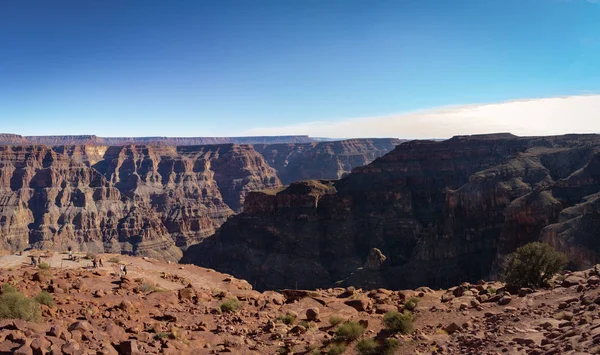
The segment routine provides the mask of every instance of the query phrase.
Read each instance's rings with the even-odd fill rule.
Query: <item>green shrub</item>
[[[399,346],[400,345],[399,340],[391,338],[386,338],[388,339],[385,339],[380,347],[380,354],[383,355],[393,355],[396,350]]]
[[[527,287],[536,288],[546,286],[553,275],[562,270],[566,265],[568,260],[565,254],[558,252],[547,243],[537,242],[524,245],[508,256],[505,263],[503,271],[503,277],[507,284],[517,287]]]
[[[348,321],[343,324],[335,331],[336,339],[346,341],[352,341],[357,339],[364,333],[365,329],[360,323]]]
[[[277,321],[278,320],[287,325],[291,325],[295,323],[297,317],[296,316],[296,315],[289,313],[284,314],[286,315],[281,315],[277,317]]]
[[[327,355],[338,355],[343,354],[346,350],[346,345],[342,343],[335,343],[330,345],[328,351],[327,350]]]
[[[38,303],[35,300],[28,298],[20,292],[9,292],[0,295],[0,319],[21,319],[27,321],[37,321],[40,316],[40,311]]]
[[[363,355],[379,355],[380,353],[379,345],[377,343],[374,339],[363,339],[358,342],[356,347],[358,354]]]
[[[48,270],[50,269],[50,265],[49,264],[45,262],[41,262],[40,264],[39,262],[38,268],[42,270]]]
[[[334,315],[329,318],[329,323],[333,326],[335,326],[343,322],[344,320],[343,318]]]
[[[42,291],[37,295],[33,298],[40,304],[43,304],[49,307],[53,307],[54,303],[53,296],[49,293],[45,291]]]
[[[230,298],[226,300],[220,305],[220,310],[225,313],[233,312],[237,310],[240,306],[240,305],[239,301],[235,298]]]
[[[487,293],[490,294],[495,294],[497,290],[495,288],[491,287],[487,289]]]
[[[400,312],[393,311],[385,314],[383,321],[387,329],[392,332],[397,333],[407,334],[413,331],[413,327],[412,323],[413,321],[413,315],[409,312],[400,313]]]
[[[16,287],[7,283],[4,283],[1,288],[2,294],[17,292],[17,291]]]
[[[383,342],[379,344],[373,339],[366,339],[360,340],[357,344],[357,351],[359,355],[393,355],[395,351],[399,345],[399,340],[391,338],[386,338]]]
[[[405,309],[412,311],[416,308],[420,300],[421,299],[414,297],[412,297],[408,299],[404,304]]]

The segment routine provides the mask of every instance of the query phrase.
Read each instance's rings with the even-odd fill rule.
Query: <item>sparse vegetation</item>
[[[40,264],[39,262],[38,268],[42,270],[48,270],[50,269],[50,265],[49,264],[45,262],[41,262]]]
[[[162,339],[166,339],[170,337],[170,333],[168,332],[158,332],[160,333],[156,333],[154,337],[158,340]]]
[[[115,256],[116,257],[112,257],[108,259],[108,262],[113,263],[120,263],[120,258]]]
[[[336,330],[335,334],[337,340],[352,341],[357,339],[364,333],[365,329],[360,323],[356,322],[348,321],[343,324]]]
[[[393,311],[385,314],[383,321],[387,329],[392,332],[397,333],[407,334],[413,331],[413,316],[410,312],[406,312],[402,313]]]
[[[383,342],[379,343],[373,339],[363,339],[358,342],[356,348],[359,355],[393,355],[395,351],[399,345],[399,340],[391,338],[386,338]]]
[[[311,321],[301,320],[299,323],[299,324],[308,330],[317,328],[317,326],[315,322]]]
[[[220,305],[220,310],[224,313],[228,313],[236,311],[240,306],[240,305],[239,301],[235,298],[230,298],[226,300]]]
[[[421,299],[414,297],[412,297],[408,299],[404,304],[405,309],[412,311],[416,308],[420,300]]]
[[[344,320],[344,319],[338,316],[337,316],[334,315],[329,318],[329,323],[333,326],[335,326],[341,324]]]
[[[487,289],[487,293],[490,294],[495,294],[497,290],[495,288],[491,287]]]
[[[343,354],[346,350],[346,345],[342,343],[334,343],[330,345],[327,351],[327,355],[338,355]]]
[[[21,319],[27,321],[37,321],[40,317],[40,309],[38,304],[35,300],[28,298],[23,294],[16,291],[6,292],[3,287],[3,292],[0,296],[0,319]]]
[[[277,317],[277,320],[287,325],[291,325],[295,323],[297,316],[289,312],[284,315],[281,315]]]
[[[563,269],[568,261],[566,255],[558,252],[547,243],[538,242],[534,242],[525,245],[519,248],[513,253],[508,256],[505,263],[503,273],[503,277],[507,284],[519,287],[530,287],[534,288],[543,287],[547,285],[552,276]]]
[[[378,355],[380,354],[379,347],[378,343],[373,339],[369,338],[370,339],[363,339],[358,342],[356,348],[359,355]]]
[[[382,355],[393,355],[396,350],[399,346],[400,344],[399,340],[392,338],[389,338],[385,339],[380,347],[381,352],[379,353]]]
[[[91,253],[87,253],[85,257],[83,257],[85,258],[83,259],[92,260],[96,259],[97,255]]]
[[[18,292],[17,291],[16,287],[7,283],[4,283],[1,288],[2,294],[14,292]]]
[[[145,282],[138,286],[137,285],[137,290],[140,292],[146,293],[159,292],[163,292],[168,291],[155,285],[147,282]]]
[[[54,300],[52,295],[46,291],[42,291],[34,297],[35,300],[40,304],[41,304],[45,305],[49,307],[53,307],[54,305]]]

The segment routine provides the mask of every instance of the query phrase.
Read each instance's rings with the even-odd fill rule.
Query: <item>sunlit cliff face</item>
[[[564,97],[520,100],[498,103],[451,106],[384,116],[368,117],[331,121],[308,122],[301,124],[287,126],[255,128],[243,133],[250,135],[262,135],[307,134],[318,137],[390,137],[413,138],[447,138],[455,135],[476,134],[498,132],[509,132],[521,136],[553,135],[571,133],[600,133],[600,94]]]

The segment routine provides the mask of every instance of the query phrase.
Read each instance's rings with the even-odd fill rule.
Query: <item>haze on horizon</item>
[[[539,135],[600,132],[600,29],[600,2],[589,0],[540,0],[374,1],[343,0],[267,1],[140,1],[114,2],[62,0],[54,2],[9,0],[0,3],[0,132],[30,135],[95,134],[101,136],[205,136],[304,135],[338,138],[363,137],[444,138],[459,134],[507,132],[519,135]]]

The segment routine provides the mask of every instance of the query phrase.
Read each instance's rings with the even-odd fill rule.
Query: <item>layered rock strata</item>
[[[308,181],[292,184],[286,189],[250,193],[246,198],[244,212],[228,220],[215,235],[188,250],[183,259],[242,277],[261,289],[292,287],[310,288],[329,287],[337,282],[366,287],[409,288],[422,286],[443,287],[496,274],[505,255],[523,244],[541,239],[568,253],[577,267],[588,267],[597,262],[600,249],[598,234],[598,196],[585,197],[600,192],[600,137],[596,135],[573,135],[549,137],[518,137],[507,134],[476,136],[459,136],[443,142],[415,141],[404,143],[388,154],[336,181]],[[385,267],[377,269],[363,267],[372,248],[378,248],[385,257]]]
[[[39,145],[15,145],[0,146],[0,249],[21,250],[27,246],[63,250],[68,247],[94,252],[125,252],[177,260],[182,255],[180,250],[213,234],[224,221],[243,207],[245,197],[250,191],[281,187],[280,172],[266,162],[265,157],[250,145],[233,144],[197,146],[139,145],[64,145],[51,147]],[[321,173],[316,167],[313,171],[316,177],[329,174],[329,167],[324,164]],[[384,154],[383,149],[372,153],[367,148],[365,159]],[[365,147],[372,147],[371,141],[364,140]],[[298,144],[297,150],[304,151],[304,144]],[[387,140],[390,150],[395,141]],[[343,146],[344,142],[335,142],[334,146]],[[345,152],[338,150],[341,158]],[[320,145],[307,144],[314,148]]]

